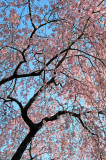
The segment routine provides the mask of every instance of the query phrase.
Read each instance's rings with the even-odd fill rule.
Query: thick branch
[[[17,69],[13,72],[15,73],[9,77],[5,78],[4,78],[0,81],[0,85],[1,85],[16,78],[21,78],[26,77],[37,76],[41,75],[41,74],[43,71],[43,69],[39,70],[41,71],[29,73],[27,74],[23,74],[19,75],[16,73]],[[19,69],[20,63],[19,66],[17,66]]]
[[[98,7],[105,1],[103,0],[98,4]]]
[[[30,127],[30,131],[27,135],[23,141],[20,145],[13,157],[12,160],[20,160],[22,156],[22,155],[24,152],[26,148],[31,141],[32,139],[36,134],[42,127],[44,125],[44,121],[46,122],[58,120],[57,119],[62,115],[68,114],[74,117],[79,119],[80,121],[80,122],[85,129],[89,131],[88,132],[92,134],[93,135],[97,135],[93,133],[84,125],[84,124],[80,116],[81,115],[73,112],[65,111],[58,111],[57,113],[50,117],[47,117],[43,118],[41,122],[37,124],[35,124],[35,126]]]
[[[60,116],[68,113],[70,112],[66,111],[60,111],[55,114],[55,115],[48,118],[49,117],[45,117],[44,120],[43,118],[41,122],[30,128],[30,131],[27,135],[23,141],[20,145],[16,152],[15,153],[12,159],[10,160],[20,160],[22,156],[22,155],[24,152],[27,146],[28,146],[32,139],[35,135],[41,128],[44,124],[43,122],[46,121],[46,122],[51,121],[57,120],[59,117]],[[72,114],[72,116],[77,117],[79,117],[79,114],[78,114],[71,112],[69,113]]]
[[[42,120],[40,123],[43,123],[43,121],[47,121],[45,122],[57,120],[60,116],[65,114],[69,114],[75,117],[79,118],[80,116],[81,115],[73,112],[65,111],[58,111],[56,114],[50,117],[46,117],[43,119]]]
[[[14,155],[11,160],[20,160],[22,156],[22,155],[26,149],[26,148],[31,141],[34,136],[36,133],[37,132],[30,131],[27,135],[23,141],[20,145],[19,147]]]
[[[98,135],[94,133],[89,130],[89,129],[84,123],[81,118],[80,114],[68,111],[58,111],[56,114],[50,117],[46,117],[43,119],[42,120],[39,124],[43,125],[43,121],[47,121],[45,122],[57,120],[61,115],[68,114],[74,117],[78,118],[81,124],[89,133],[93,135]]]
[[[68,51],[68,49],[65,54],[61,59],[56,66],[57,69],[65,59],[67,55]]]

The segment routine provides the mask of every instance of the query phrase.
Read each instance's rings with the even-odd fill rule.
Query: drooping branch
[[[20,67],[22,63],[26,62],[26,58],[25,61],[20,62],[16,68],[14,74],[12,76],[5,78],[4,78],[0,81],[0,85],[4,84],[5,83],[14,79],[15,78],[20,78],[24,77],[37,76],[42,75],[40,74],[44,71],[44,67],[39,71],[38,72],[34,72],[26,74],[18,75],[16,73],[19,68]],[[60,55],[65,52],[66,52],[71,49],[71,46],[75,44],[75,42],[83,36],[85,30],[87,25],[90,18],[91,17],[89,17],[86,22],[86,24],[85,24],[82,32],[76,39],[72,41],[70,45],[65,49],[64,49],[58,54],[57,54],[50,59],[45,65],[46,66],[47,66],[53,61]],[[35,33],[37,29],[35,27],[30,36],[30,40],[32,38]],[[22,54],[23,56],[26,51],[30,46],[30,44],[28,44],[26,48],[23,50]]]
[[[1,52],[2,59],[3,59],[1,72],[3,77],[0,81],[0,85],[4,84],[1,88],[2,93],[1,94],[1,105],[5,104],[3,107],[1,106],[2,116],[4,113],[3,124],[3,129],[8,122],[8,125],[11,131],[11,148],[14,141],[14,129],[12,132],[12,126],[15,127],[17,132],[16,139],[17,140],[18,131],[24,133],[25,138],[22,142],[17,150],[13,157],[12,160],[21,159],[24,152],[30,143],[32,139],[41,128],[45,125],[45,129],[49,127],[48,123],[49,121],[54,122],[54,128],[56,125],[61,126],[61,121],[60,117],[69,120],[68,123],[73,123],[77,121],[80,130],[87,130],[88,135],[84,136],[82,131],[81,136],[84,138],[82,144],[86,141],[87,136],[92,135],[91,139],[86,148],[86,153],[82,158],[87,155],[91,158],[95,158],[95,153],[92,149],[97,151],[95,145],[90,145],[94,138],[98,140],[98,151],[102,152],[101,147],[104,142],[103,121],[105,113],[104,108],[105,98],[105,89],[104,72],[105,60],[103,59],[104,55],[104,23],[104,0],[100,0],[95,4],[88,0],[88,3],[82,3],[82,1],[75,2],[75,3],[70,0],[64,3],[58,0],[55,2],[46,3],[42,6],[39,2],[28,0],[25,2],[14,3],[13,0],[11,2],[1,3],[3,9],[1,17],[4,21],[1,25],[1,42],[0,44],[3,49]],[[41,113],[44,112],[43,117],[38,124],[32,121],[34,114],[32,105],[38,103],[44,105],[40,107]],[[22,119],[29,128],[28,134],[19,129],[21,123],[18,121]],[[58,96],[65,97],[57,106]],[[4,135],[9,132],[6,127],[6,133],[3,132],[4,139],[8,142],[8,137]],[[49,116],[44,116],[45,112],[45,105]],[[32,155],[30,151],[30,159],[36,159],[36,157]],[[68,53],[71,49],[77,55]],[[21,111],[20,119],[17,119],[19,114],[19,107]],[[15,97],[16,95],[22,98],[18,101]],[[28,97],[27,91],[32,94],[32,97]],[[35,86],[35,91],[33,95],[31,91]],[[71,100],[72,102],[72,106],[67,107]],[[51,103],[56,106],[56,111],[53,105],[47,106]],[[62,140],[60,135],[60,140],[58,138],[56,143],[57,143]],[[16,102],[20,106],[15,109]],[[16,124],[13,118],[16,114]],[[5,12],[7,7],[10,12]],[[20,90],[15,94],[15,89]],[[32,112],[27,112],[30,107]],[[54,109],[54,114],[49,112]],[[82,101],[83,99],[86,105],[84,106]],[[7,156],[11,156],[9,152],[7,152]],[[87,153],[90,148],[91,154]],[[12,114],[8,116],[9,110]],[[54,160],[56,155],[53,152]],[[103,57],[99,56],[99,51]],[[60,107],[64,109],[60,112]],[[11,125],[9,125],[8,121],[11,121]],[[67,152],[69,146],[67,142]],[[6,149],[4,146],[2,152]],[[37,150],[35,146],[35,155]],[[24,102],[28,99],[27,104]],[[96,159],[99,158],[99,154],[98,154]],[[18,43],[22,43],[20,47]],[[20,54],[17,58],[16,54]],[[70,156],[69,152],[66,156]],[[28,81],[25,84],[24,80]],[[24,125],[21,126],[24,130]],[[46,104],[46,97],[48,102]],[[14,104],[11,106],[10,102]],[[102,153],[100,158],[102,160]],[[65,155],[62,156],[64,160]],[[29,156],[26,152],[25,155]],[[31,84],[35,82],[35,85]],[[20,85],[23,87],[20,89]],[[42,97],[44,93],[44,99]],[[38,114],[38,119],[40,118]],[[23,105],[21,102],[22,99]],[[81,148],[84,152],[83,148]]]
[[[21,78],[26,77],[37,76],[41,75],[41,74],[44,70],[44,66],[41,70],[37,71],[35,71],[30,73],[24,74],[20,74],[22,75],[17,74],[17,70],[18,70],[22,63],[25,63],[23,61],[19,63],[14,72],[14,74],[9,77],[5,78],[4,78],[0,81],[0,85],[1,85],[16,78]],[[58,54],[57,54],[49,60],[45,65],[46,66],[47,66],[52,62],[58,57]],[[66,49],[65,49],[59,53],[61,54],[67,51],[68,50],[70,49],[68,48]]]
[[[16,102],[19,106],[22,112],[23,109],[23,107],[21,103],[22,102],[20,102],[15,98],[8,96],[6,97],[8,98],[12,101],[10,102]]]
[[[70,50],[73,50],[78,51],[85,54],[86,55],[87,55],[94,58],[95,59],[99,60],[105,67],[106,65],[103,61],[103,59],[101,59],[93,55],[89,54],[89,53],[79,49],[75,48],[71,48]]]
[[[39,93],[41,93],[41,92],[43,88],[43,85],[33,96],[29,101],[24,108],[24,110],[26,110],[27,111],[35,100]],[[64,60],[67,55],[68,51],[68,48],[65,54],[60,60],[56,66],[56,68],[58,68]],[[55,83],[55,77],[53,77],[47,82],[46,86],[50,85],[52,83],[56,84]]]
[[[26,59],[24,54],[21,50],[16,48],[17,47],[7,45],[5,46],[3,46],[2,49],[5,48],[10,48],[15,50],[19,52],[22,56],[24,62],[26,62]]]
[[[25,106],[24,108],[24,112],[26,110],[27,111],[30,107],[37,97],[42,91],[44,86],[42,86],[32,97]],[[47,82],[46,86],[51,85],[49,84],[54,83],[54,77],[53,77]]]

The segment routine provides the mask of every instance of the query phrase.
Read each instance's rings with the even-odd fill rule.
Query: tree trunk
[[[31,141],[34,136],[34,135],[37,133],[32,131],[32,129],[27,135],[23,141],[18,148],[11,160],[20,160],[23,154],[26,149],[26,148]]]

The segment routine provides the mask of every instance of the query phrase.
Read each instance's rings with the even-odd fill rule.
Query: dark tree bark
[[[80,115],[76,113],[67,111],[61,111],[57,112],[57,113],[50,117],[46,117],[43,119],[42,120],[42,121],[37,124],[32,123],[34,122],[31,123],[31,121],[28,117],[24,115],[23,118],[25,121],[30,127],[30,131],[27,135],[23,141],[20,145],[16,152],[15,153],[12,159],[10,160],[20,160],[29,143],[30,143],[32,139],[41,128],[43,125],[43,121],[45,121],[45,122],[57,120],[60,116],[68,113],[72,116],[76,117],[77,118],[81,121]],[[81,123],[85,129],[86,128],[88,131],[87,127],[85,127],[83,123],[82,121]]]
[[[26,149],[26,148],[31,141],[34,136],[36,133],[37,132],[31,131],[27,134],[27,135],[23,141],[20,145],[16,152],[15,153],[11,160],[20,160],[23,154]]]

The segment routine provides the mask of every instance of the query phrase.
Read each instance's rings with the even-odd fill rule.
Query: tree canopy
[[[0,66],[0,100],[1,124],[0,139],[1,143],[0,160],[20,160],[18,159],[26,160],[59,160],[90,160],[102,160],[106,158],[105,155],[105,99],[106,86],[105,77],[106,73],[105,46],[106,31],[105,30],[105,7],[104,0],[9,0],[0,0],[0,23]]]

